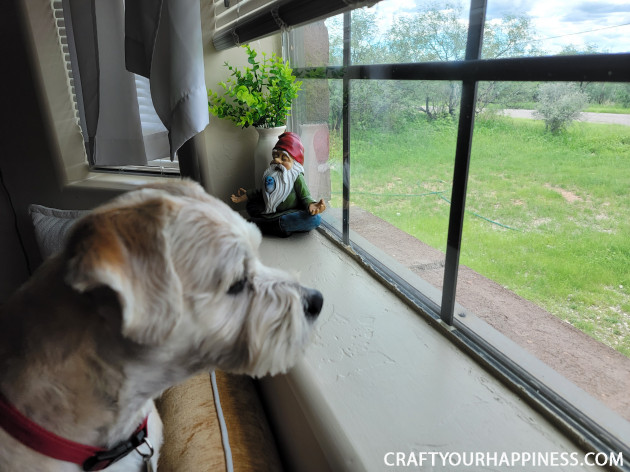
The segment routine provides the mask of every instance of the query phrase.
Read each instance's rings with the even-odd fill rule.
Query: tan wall
[[[229,196],[240,187],[250,188],[254,185],[253,158],[253,152],[258,139],[256,131],[252,128],[242,129],[228,121],[211,116],[209,125],[204,132],[208,161],[203,169],[210,193],[225,201],[229,201]],[[227,61],[231,65],[241,68],[247,66],[247,55],[244,49],[235,47],[225,51],[217,52],[211,43],[205,43],[204,56],[207,87],[220,93],[218,82],[226,80],[229,76],[229,72],[223,64]],[[251,46],[257,51],[275,52],[280,55],[281,44],[280,35],[252,42]]]
[[[44,14],[51,3],[44,0],[34,0],[26,2],[9,2],[3,10],[3,27],[0,34],[3,59],[11,66],[10,73],[2,74],[2,117],[0,170],[2,174],[3,187],[0,191],[0,270],[0,303],[41,263],[27,211],[30,202],[63,208],[88,208],[111,196],[111,192],[94,190],[86,192],[79,197],[73,189],[65,187],[66,174],[60,160],[60,143],[69,148],[81,143],[80,134],[72,139],[66,132],[56,133],[60,130],[68,129],[69,108],[62,98],[67,91],[59,54],[51,37],[55,30],[49,14],[47,19]],[[43,64],[39,64],[35,51],[44,54],[54,52]],[[32,28],[26,21],[26,7],[34,13]],[[68,155],[69,169],[73,169],[77,156]],[[44,75],[42,71],[52,71],[51,75]],[[54,98],[49,104],[47,96]]]

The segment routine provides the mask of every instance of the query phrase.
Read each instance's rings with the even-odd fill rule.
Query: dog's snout
[[[307,317],[313,319],[317,317],[320,313],[323,305],[323,295],[318,290],[302,287],[302,297],[304,308],[304,312]]]

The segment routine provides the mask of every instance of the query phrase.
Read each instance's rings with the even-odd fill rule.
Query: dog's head
[[[189,373],[206,368],[217,367],[228,371],[260,376],[285,371],[292,366],[306,346],[313,321],[320,312],[323,298],[318,291],[305,288],[285,272],[263,266],[257,255],[261,237],[258,229],[224,204],[205,193],[201,187],[191,182],[177,181],[128,193],[97,209],[76,223],[63,254],[67,261],[66,282],[75,290],[85,293],[105,289],[115,292],[120,306],[122,336],[163,356],[165,362],[174,362]]]

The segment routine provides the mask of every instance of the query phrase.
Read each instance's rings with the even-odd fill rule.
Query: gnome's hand
[[[247,201],[248,199],[246,192],[246,190],[240,187],[237,193],[238,194],[233,194],[231,195],[231,199],[233,203],[239,203]]]
[[[326,206],[322,198],[320,201],[315,203],[315,202],[310,204],[309,207],[309,212],[311,215],[315,215],[323,212],[326,208]]]

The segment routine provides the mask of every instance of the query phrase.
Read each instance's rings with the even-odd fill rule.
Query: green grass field
[[[566,132],[556,136],[546,133],[541,121],[494,118],[489,120],[477,120],[473,142],[461,263],[490,278],[624,354],[630,357],[630,127],[575,122]],[[369,211],[437,249],[445,252],[456,134],[456,126],[450,122],[416,124],[396,133],[381,131],[352,131],[352,203]],[[341,166],[339,137],[333,136],[331,148],[333,207],[341,206]]]

